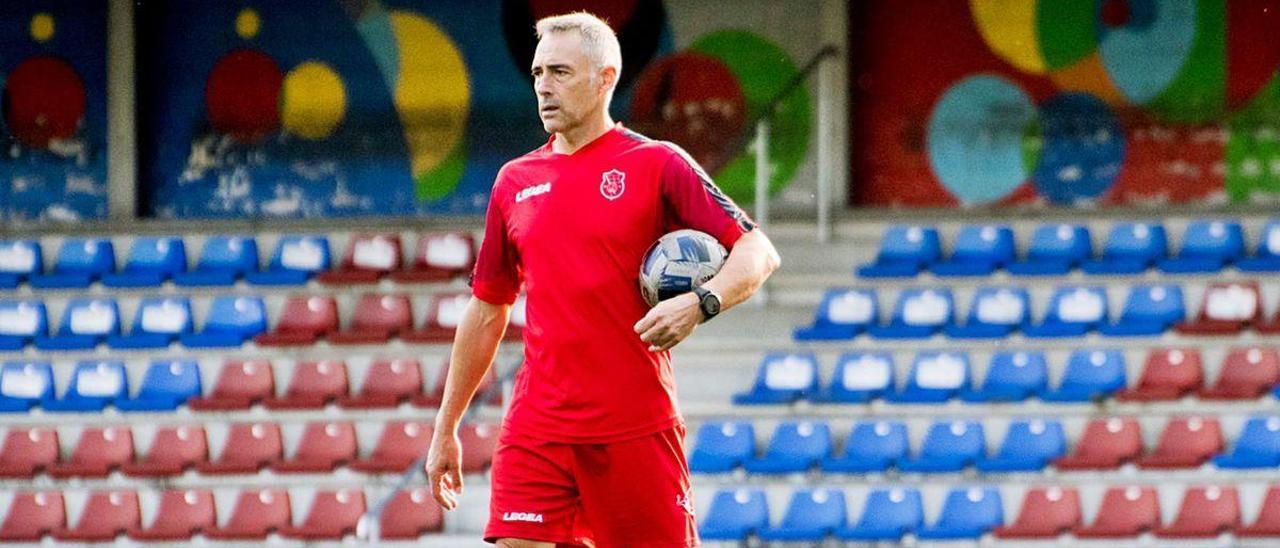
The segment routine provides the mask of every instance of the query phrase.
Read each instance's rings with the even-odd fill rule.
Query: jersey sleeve
[[[509,237],[496,183],[495,190],[491,195],[486,215],[485,232],[478,254],[471,279],[472,294],[481,300],[493,304],[511,304],[515,301],[520,285],[520,276],[516,251]]]
[[[670,143],[664,143],[672,152],[667,159],[662,176],[662,192],[667,215],[672,228],[691,228],[712,235],[727,249],[731,249],[738,238],[756,228],[756,224],[717,186],[706,172],[682,148]]]

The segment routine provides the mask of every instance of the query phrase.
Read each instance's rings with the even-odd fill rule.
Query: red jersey
[[[648,139],[619,125],[570,155],[553,152],[551,139],[542,147],[506,164],[499,172],[488,207],[485,231],[471,283],[475,297],[494,304],[512,304],[523,281],[526,294],[525,360],[517,376],[504,430],[516,435],[563,443],[609,443],[654,433],[680,423],[669,352],[650,352],[633,327],[650,309],[641,296],[637,281],[644,253],[663,234],[681,228],[694,228],[716,237],[727,249],[755,225],[683,150],[671,143]]]

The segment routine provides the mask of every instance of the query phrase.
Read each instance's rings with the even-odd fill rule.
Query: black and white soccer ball
[[[666,234],[654,243],[646,253],[639,274],[639,286],[644,299],[651,307],[663,300],[691,291],[716,275],[724,265],[728,252],[716,239],[706,233],[690,229],[683,229]]]

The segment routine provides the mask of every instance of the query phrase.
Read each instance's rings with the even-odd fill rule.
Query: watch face
[[[712,294],[709,293],[702,298],[701,304],[704,311],[708,316],[712,316],[718,314],[720,310],[720,300]]]

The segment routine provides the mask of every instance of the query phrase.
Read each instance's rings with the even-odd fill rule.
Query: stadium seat
[[[1080,337],[1106,323],[1108,319],[1108,302],[1105,288],[1098,286],[1067,286],[1056,288],[1051,296],[1046,315],[1041,323],[1027,326],[1023,331],[1027,337],[1046,338]]]
[[[51,364],[47,362],[19,361],[10,361],[0,367],[0,412],[28,412],[32,407],[55,399],[55,389]]]
[[[992,532],[998,539],[1053,539],[1081,525],[1082,521],[1082,512],[1078,492],[1075,488],[1039,487],[1028,490],[1025,495],[1018,516],[1013,524],[997,527]]]
[[[898,403],[940,403],[956,397],[960,392],[969,390],[971,385],[970,374],[971,369],[968,355],[964,353],[940,351],[923,351],[916,354],[905,387],[900,391],[887,393],[885,397],[888,401]]]
[[[976,539],[1004,523],[1003,507],[1000,492],[994,487],[953,488],[947,495],[940,515],[936,522],[917,531],[917,538],[931,540]]]
[[[486,375],[482,378],[473,395],[470,403],[497,406],[501,407],[503,400],[502,386],[498,378],[497,367],[491,367]],[[447,357],[439,369],[431,390],[423,395],[413,397],[411,401],[414,406],[426,408],[434,408],[439,406],[442,402],[449,366]]]
[[[519,294],[511,307],[507,327],[504,332],[503,341],[523,341],[524,331],[527,325],[527,295]]]
[[[130,332],[126,334],[108,336],[106,342],[112,349],[159,349],[166,348],[183,334],[189,334],[192,330],[193,323],[190,303],[186,297],[156,297],[143,299],[140,303]]]
[[[349,325],[346,329],[328,334],[326,339],[333,344],[381,344],[403,332],[411,329],[413,324],[412,309],[408,295],[402,294],[392,295],[371,293],[363,295],[358,302]]]
[[[171,277],[176,286],[184,287],[230,286],[247,275],[258,271],[259,257],[257,242],[251,237],[218,235],[208,237],[204,242],[200,257],[194,269],[186,272],[175,272]]]
[[[149,542],[164,541],[188,541],[195,535],[216,526],[216,510],[212,490],[166,490],[161,493],[157,509],[151,525],[131,531],[127,534],[131,539]]]
[[[838,359],[833,377],[827,390],[820,395],[813,398],[832,403],[865,403],[882,397],[887,393],[896,390],[895,373],[892,355],[887,352],[849,352],[841,355]]]
[[[351,422],[311,422],[306,425],[299,442],[292,456],[274,464],[272,468],[275,472],[288,473],[312,473],[331,472],[336,468],[357,458],[358,452],[355,428]]]
[[[807,471],[831,453],[832,443],[829,425],[824,422],[798,421],[786,421],[778,425],[763,456],[747,460],[743,463],[746,470],[752,473],[777,474]]]
[[[940,239],[936,228],[929,226],[916,226],[896,225],[887,229],[881,240],[880,247],[874,262],[857,268],[857,275],[866,278],[900,278],[913,277],[940,259],[941,253]]]
[[[296,526],[287,525],[279,529],[279,533],[286,538],[302,540],[338,540],[355,533],[358,522],[365,512],[366,504],[363,491],[356,489],[333,490],[322,490],[315,493],[310,506],[301,524]]]
[[[399,491],[383,509],[379,524],[379,538],[389,540],[416,540],[424,534],[441,532],[444,524],[443,512],[441,508],[434,500],[428,489],[420,488]]]
[[[1182,290],[1180,286],[1168,284],[1162,285],[1143,285],[1131,287],[1119,319],[1115,323],[1098,325],[1098,330],[1104,335],[1117,337],[1157,335],[1167,331],[1185,320],[1186,313]]]
[[[1073,529],[1073,535],[1083,538],[1131,538],[1154,529],[1160,525],[1160,513],[1158,495],[1153,487],[1128,486],[1110,488],[1104,493],[1103,498],[1094,520],[1091,524],[1079,526]]]
[[[3,445],[0,449],[0,478],[29,478],[58,462],[60,455],[60,445],[57,431],[51,428],[32,427],[28,428],[14,426],[7,429]]]
[[[1108,397],[1127,385],[1124,355],[1118,350],[1082,349],[1071,352],[1064,374],[1057,388],[1041,394],[1041,399],[1052,402],[1085,402]]]
[[[1196,318],[1190,322],[1183,322],[1175,326],[1180,333],[1192,335],[1234,335],[1251,325],[1260,323],[1262,316],[1262,306],[1258,284],[1255,280],[1244,282],[1217,282],[1210,285],[1205,291],[1201,306]]]
[[[765,528],[758,531],[759,537],[763,540],[789,542],[820,542],[836,530],[846,526],[846,509],[844,493],[836,489],[817,488],[796,490],[792,495],[782,521],[778,526]]]
[[[1074,453],[1058,459],[1053,463],[1059,470],[1092,470],[1113,469],[1128,461],[1138,458],[1144,450],[1141,428],[1135,418],[1103,418],[1090,420],[1086,425],[1084,433],[1076,444]]]
[[[1084,262],[1080,267],[1088,274],[1134,274],[1147,270],[1157,261],[1167,256],[1167,236],[1163,225],[1138,222],[1121,222],[1112,225],[1100,258]]]
[[[731,472],[755,456],[755,445],[754,430],[752,424],[746,421],[714,421],[703,423],[699,428],[688,464],[692,473],[718,473]]]
[[[6,350],[10,351],[21,349],[39,337],[47,337],[48,331],[47,309],[43,302],[36,300],[10,300],[0,302],[0,351]]]
[[[368,367],[358,393],[354,395],[339,398],[338,402],[341,407],[352,409],[389,408],[423,395],[422,365],[416,358],[380,358],[374,360]]]
[[[253,474],[282,460],[284,455],[282,436],[278,424],[263,421],[262,423],[234,423],[230,425],[221,453],[215,458],[207,462],[197,464],[196,469],[202,474],[224,475],[229,474]]]
[[[220,540],[265,540],[269,534],[277,531],[290,524],[292,514],[289,493],[282,489],[242,490],[238,495],[229,517],[223,525],[204,530],[203,535],[211,539]]]
[[[430,302],[423,326],[418,329],[411,330],[401,333],[401,338],[407,342],[420,343],[445,343],[452,342],[457,327],[461,320],[466,307],[471,298],[471,293],[443,293],[434,295]]]
[[[1244,245],[1243,230],[1237,221],[1196,220],[1189,223],[1183,235],[1181,248],[1177,256],[1159,260],[1157,265],[1164,273],[1214,273],[1220,271],[1223,267],[1236,261],[1244,255]]]
[[[141,526],[141,513],[137,493],[133,491],[93,491],[88,496],[80,513],[79,519],[74,527],[53,532],[52,536],[56,539],[65,542],[108,542]]]
[[[101,280],[105,286],[116,288],[157,287],[177,273],[186,271],[187,263],[184,241],[177,237],[151,237],[141,236],[135,238],[124,266],[119,272],[106,272],[101,275]]]
[[[1115,395],[1119,401],[1167,401],[1180,399],[1202,388],[1203,382],[1203,367],[1200,352],[1195,348],[1152,349],[1148,355],[1136,387],[1123,389]]]
[[[64,500],[60,491],[44,491],[38,492],[20,491],[15,493],[9,505],[3,521],[0,525],[0,542],[38,542],[55,531],[66,529],[66,512]]]
[[[183,405],[190,399],[202,395],[199,365],[194,360],[158,360],[151,363],[145,373],[138,392],[133,398],[114,401],[115,406],[124,411],[172,411]]]
[[[488,470],[492,463],[493,454],[498,440],[499,428],[496,424],[468,422],[463,424],[459,431],[459,438],[463,451],[463,457],[461,469],[464,474],[471,474],[480,473]]]
[[[58,412],[83,412],[100,411],[116,401],[127,399],[129,394],[126,370],[123,363],[118,361],[82,361],[77,363],[67,390],[58,400],[45,401],[42,405],[43,410]]]
[[[879,310],[876,292],[871,289],[827,289],[815,313],[813,325],[795,329],[793,333],[795,340],[807,341],[840,340],[850,339],[862,333],[870,326],[878,322]]]
[[[1222,451],[1224,443],[1220,425],[1216,418],[1189,417],[1176,417],[1169,420],[1160,436],[1155,449],[1149,454],[1136,460],[1138,467],[1151,469],[1190,468],[1198,467]]]
[[[1241,526],[1241,510],[1237,489],[1233,487],[1208,486],[1206,487],[1190,487],[1185,492],[1176,517],[1170,525],[1155,529],[1155,535],[1160,538],[1213,538],[1223,533],[1230,532]]]
[[[431,441],[433,430],[431,423],[424,421],[404,421],[395,420],[385,423],[376,444],[368,457],[354,460],[347,465],[353,470],[367,473],[402,473],[427,451]]]
[[[980,388],[960,392],[960,398],[965,401],[976,402],[1023,401],[1046,390],[1048,385],[1048,370],[1043,352],[1007,351],[996,351],[989,362],[985,377]]]
[[[85,350],[92,349],[107,337],[120,334],[120,323],[118,307],[115,301],[111,299],[96,298],[92,299],[73,299],[67,304],[58,333],[50,337],[36,337],[34,341],[37,348],[41,350]]]
[[[257,344],[265,346],[290,346],[311,345],[319,338],[339,330],[339,319],[336,301],[332,296],[320,296],[292,296],[284,304],[277,323],[273,330],[257,335],[254,339]]]
[[[905,289],[899,293],[889,324],[868,326],[868,331],[874,337],[880,339],[914,339],[927,338],[935,334],[953,322],[954,308],[952,293],[949,288]]]
[[[1268,487],[1255,519],[1252,523],[1236,529],[1234,533],[1237,537],[1248,538],[1280,536],[1280,485],[1273,485]]]
[[[1234,442],[1231,452],[1214,457],[1213,462],[1216,467],[1226,469],[1250,469],[1273,468],[1280,466],[1280,416],[1259,416],[1249,418]]]
[[[921,493],[915,488],[892,487],[894,488],[876,488],[870,491],[866,498],[858,523],[850,527],[836,529],[836,537],[844,540],[865,541],[898,541],[905,534],[914,532],[923,526],[924,514]]]
[[[135,452],[132,433],[128,427],[88,427],[83,429],[73,451],[66,460],[46,466],[46,473],[55,478],[84,477],[105,477],[113,470],[134,460]]]
[[[300,361],[294,365],[292,375],[283,396],[264,399],[264,405],[270,409],[318,409],[337,399],[349,395],[347,368],[345,362],[334,360],[321,360],[319,361]]]
[[[84,289],[102,276],[115,270],[115,260],[112,242],[106,239],[91,239],[71,238],[63,241],[51,272],[44,274],[33,274],[27,279],[32,288],[45,289]]]
[[[390,275],[392,279],[400,283],[414,283],[442,281],[469,274],[474,267],[476,248],[474,237],[470,232],[464,231],[425,233],[419,234],[412,262],[408,269],[393,271]]]
[[[909,455],[909,442],[905,424],[899,421],[856,422],[846,441],[842,453],[822,459],[821,466],[824,471],[830,473],[853,473],[884,472]]]
[[[1092,257],[1092,246],[1088,229],[1082,225],[1056,224],[1042,224],[1035,229],[1031,237],[1029,248],[1025,259],[1006,264],[1005,268],[1014,276],[1034,276],[1065,275]]]
[[[935,473],[960,471],[986,457],[986,440],[981,422],[956,420],[936,422],[930,426],[919,452],[915,455],[898,461],[897,466],[898,470],[905,472]]]
[[[207,461],[209,457],[207,435],[202,425],[158,427],[153,438],[148,452],[139,460],[122,464],[121,469],[125,475],[137,477],[163,477],[180,475],[185,471]]]
[[[703,541],[738,541],[769,527],[769,513],[764,492],[760,490],[740,488],[735,490],[720,490],[715,493],[705,518],[699,529],[699,535]]]
[[[998,225],[968,225],[960,228],[955,240],[952,252],[947,258],[932,265],[929,269],[938,276],[987,276],[1015,259],[1015,248],[1012,230],[1008,226]]]
[[[38,241],[32,240],[0,240],[0,288],[7,289],[14,289],[34,276],[43,273],[43,256],[41,247]]]
[[[261,297],[245,295],[220,295],[213,298],[200,331],[181,335],[180,339],[183,345],[190,348],[236,348],[267,330],[267,320],[265,306]]]
[[[997,454],[989,458],[981,458],[976,463],[976,468],[983,472],[1026,472],[1043,470],[1053,461],[1066,453],[1067,445],[1065,433],[1059,420],[1015,420],[1009,426],[1003,442]]]
[[[944,325],[944,331],[947,337],[969,339],[993,339],[1004,338],[1014,331],[1022,329],[1029,323],[1030,307],[1026,290],[1022,288],[1008,288],[982,287],[976,290],[966,321],[963,325]]]
[[[1258,244],[1253,255],[1236,261],[1235,265],[1237,269],[1243,272],[1264,272],[1269,273],[1280,272],[1280,219],[1273,219],[1266,222],[1261,232]]]
[[[1232,348],[1223,360],[1217,380],[1212,386],[1201,389],[1198,395],[1200,399],[1211,400],[1234,399],[1255,399],[1270,391],[1280,383],[1280,357],[1275,348],[1267,347]]]
[[[250,284],[271,286],[302,285],[319,272],[328,270],[330,266],[330,250],[327,238],[316,236],[285,235],[280,237],[266,271],[246,271],[245,278]]]
[[[740,393],[733,396],[733,404],[789,404],[803,398],[807,398],[819,393],[819,382],[817,357],[811,352],[788,353],[772,352],[766,355],[762,361],[752,388],[747,393]]]
[[[191,409],[202,411],[244,409],[275,395],[274,372],[270,361],[264,360],[228,360],[222,364],[216,381],[211,393],[206,397],[198,397],[188,400],[187,404]]]
[[[323,284],[360,284],[373,283],[392,271],[401,269],[402,255],[400,235],[389,234],[353,234],[350,239],[344,256],[338,268],[319,273],[316,278]]]

